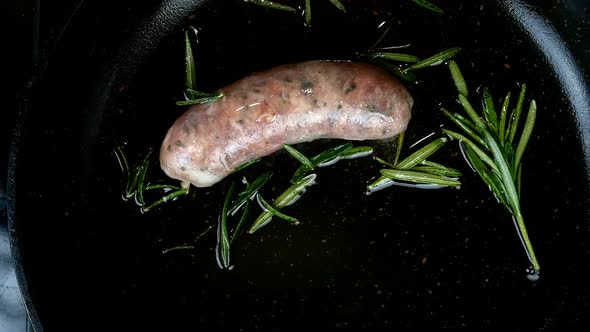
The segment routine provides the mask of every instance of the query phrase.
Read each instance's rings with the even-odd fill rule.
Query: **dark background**
[[[20,300],[10,257],[6,217],[6,184],[7,164],[13,125],[18,113],[26,110],[28,106],[28,97],[46,66],[51,61],[53,51],[67,28],[71,18],[85,1],[81,0],[71,0],[49,1],[40,5],[39,0],[6,0],[0,2],[2,41],[2,69],[0,78],[3,82],[0,94],[3,108],[0,112],[0,331],[26,331],[25,312]],[[553,23],[582,65],[586,72],[590,72],[590,0],[583,0],[540,1],[543,11]]]
[[[0,28],[3,44],[1,53],[2,67],[0,99],[2,103],[0,110],[0,332],[11,332],[30,331],[30,326],[26,324],[26,314],[16,281],[8,236],[6,209],[6,185],[7,163],[14,123],[17,115],[27,109],[30,92],[51,57],[52,52],[68,25],[71,16],[75,14],[77,7],[85,2],[81,0],[65,0],[45,2],[41,5],[39,0],[8,0],[0,2]]]

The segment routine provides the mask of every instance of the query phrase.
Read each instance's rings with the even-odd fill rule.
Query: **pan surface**
[[[36,92],[32,109],[21,117],[13,147],[9,182],[11,234],[21,284],[36,331],[138,327],[236,328],[287,329],[348,327],[363,328],[503,328],[533,330],[589,326],[589,228],[590,99],[584,73],[555,29],[548,23],[540,9],[517,0],[451,3],[442,16],[407,3],[392,5],[390,1],[347,2],[348,14],[339,13],[328,1],[314,1],[312,27],[304,27],[301,17],[236,1],[86,1],[72,20]],[[318,183],[293,207],[303,223],[295,227],[276,220],[257,234],[241,238],[233,254],[234,270],[221,271],[215,261],[215,226],[229,180],[144,214],[131,202],[120,199],[125,181],[113,152],[115,145],[125,143],[130,161],[137,163],[149,149],[157,149],[168,127],[184,110],[173,105],[181,96],[184,80],[183,30],[191,25],[199,29],[196,60],[200,89],[212,91],[250,73],[281,64],[313,59],[354,59],[380,36],[377,26],[385,20],[392,27],[386,41],[398,45],[412,44],[409,50],[424,57],[454,45],[464,48],[457,59],[477,99],[476,89],[486,84],[498,97],[526,82],[539,107],[537,124],[524,160],[522,205],[530,235],[542,265],[541,280],[532,284],[525,276],[527,262],[509,216],[465,164],[451,143],[440,154],[440,160],[464,171],[461,190],[420,190],[394,187],[366,197],[364,187],[380,168],[365,160],[355,160],[318,173]],[[440,103],[456,108],[452,83],[444,65],[421,72],[418,84],[409,84],[416,103],[407,139],[412,142],[438,129],[444,120],[437,110]],[[273,167],[276,180],[265,195],[274,197],[297,163],[280,153],[259,167]],[[301,146],[309,154],[323,147],[322,142]],[[179,245],[194,245],[194,249],[162,253]],[[163,177],[154,165],[151,175]]]

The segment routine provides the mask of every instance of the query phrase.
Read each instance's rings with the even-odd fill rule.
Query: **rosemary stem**
[[[515,222],[518,233],[520,235],[521,239],[523,245],[528,258],[534,270],[538,274],[540,270],[540,265],[537,259],[534,251],[533,246],[529,238],[522,214],[516,212],[515,218],[516,222]]]

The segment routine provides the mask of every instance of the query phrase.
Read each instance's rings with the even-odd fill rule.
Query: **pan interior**
[[[371,7],[350,1],[347,15],[339,12],[327,1],[314,3],[312,27],[304,27],[301,17],[234,1],[211,1],[191,12],[188,4],[172,1],[162,7],[129,7],[127,14],[91,3],[83,8],[55,58],[42,83],[35,105],[22,126],[12,189],[12,220],[29,299],[43,327],[53,330],[93,320],[102,327],[122,318],[122,324],[162,324],[211,327],[280,329],[314,327],[406,328],[413,327],[512,327],[525,328],[583,324],[587,318],[572,307],[582,307],[585,284],[588,267],[578,263],[586,260],[587,206],[587,168],[572,97],[563,91],[563,76],[553,75],[546,56],[531,45],[529,37],[498,6],[464,3],[450,8],[441,16],[407,3],[374,2]],[[455,45],[464,48],[457,58],[477,102],[481,86],[489,86],[498,98],[509,91],[516,95],[519,83],[526,82],[539,107],[537,125],[524,159],[522,205],[529,232],[544,270],[539,282],[532,284],[524,277],[527,263],[510,218],[477,177],[466,167],[454,143],[449,144],[432,159],[463,170],[462,189],[422,190],[392,187],[366,197],[364,186],[378,174],[380,166],[368,158],[343,162],[318,171],[318,182],[300,201],[285,211],[302,220],[297,227],[278,219],[254,235],[241,237],[232,253],[233,271],[221,271],[215,262],[216,224],[225,192],[235,177],[143,215],[132,202],[121,200],[124,181],[112,149],[125,142],[130,162],[138,163],[149,149],[157,149],[169,125],[184,111],[173,103],[182,97],[184,61],[183,28],[193,25],[199,30],[196,59],[199,89],[212,91],[250,73],[277,65],[313,59],[353,60],[373,44],[383,30],[376,27],[385,20],[391,27],[385,46],[412,44],[405,51],[424,57]],[[447,68],[439,65],[419,73],[419,84],[408,84],[416,102],[406,142],[414,142],[448,124],[438,111],[440,103],[459,110]],[[280,152],[250,170],[249,177],[270,168],[276,173],[264,194],[268,200],[285,188],[298,162]],[[323,141],[297,146],[310,155],[336,142]],[[369,142],[381,156],[391,157],[392,148],[382,143]],[[91,24],[83,19],[91,13],[102,27],[85,30]],[[195,249],[162,252],[180,245],[193,245]],[[156,164],[147,175],[164,179]],[[187,11],[190,15],[165,15]]]

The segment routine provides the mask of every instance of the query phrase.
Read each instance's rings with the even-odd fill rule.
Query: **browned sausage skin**
[[[322,138],[334,138],[352,140],[384,139],[393,137],[405,130],[410,119],[413,100],[409,93],[398,80],[379,68],[368,64],[339,61],[310,61],[301,63],[282,66],[248,76],[222,89],[224,97],[216,102],[191,106],[170,128],[162,144],[160,152],[160,164],[165,173],[172,178],[187,182],[199,187],[211,186],[248,161],[268,155],[281,149],[283,144],[294,144]]]

